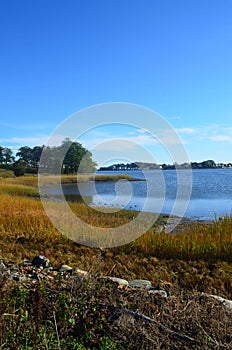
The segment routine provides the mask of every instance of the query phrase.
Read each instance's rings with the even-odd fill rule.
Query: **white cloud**
[[[48,136],[40,136],[36,137],[18,137],[4,138],[0,139],[0,142],[5,143],[9,143],[21,145],[33,146],[37,145],[41,145],[46,143],[48,139]]]
[[[174,130],[178,133],[185,134],[191,134],[196,133],[196,129],[190,128],[177,128]]]
[[[210,140],[218,142],[224,142],[222,141],[228,142],[232,142],[232,136],[224,135],[216,135],[209,137]]]
[[[136,130],[140,133],[149,133],[149,131],[147,129],[141,128]]]

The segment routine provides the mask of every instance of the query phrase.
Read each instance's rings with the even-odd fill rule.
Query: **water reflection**
[[[148,181],[137,181],[129,183],[130,188],[123,183],[109,182],[93,182],[78,184],[67,184],[62,186],[63,195],[67,201],[80,203],[84,200],[88,205],[94,207],[97,211],[97,207],[108,207],[115,208],[115,212],[122,209],[131,209],[140,211],[159,212],[166,214],[170,213],[175,202],[177,189],[177,181],[175,171],[172,170],[163,172],[165,181],[164,182],[156,171],[147,171]],[[210,219],[227,214],[231,216],[232,208],[232,169],[209,169],[205,170],[197,170],[193,171],[193,185],[191,198],[185,216],[190,217],[196,217],[206,219]],[[177,204],[181,206],[186,199],[185,194],[185,187],[188,181],[184,182],[186,177],[182,176],[182,196]],[[56,186],[49,189],[49,194],[56,198],[61,198],[61,194]],[[144,174],[139,171],[123,172],[135,177],[141,178]],[[149,200],[147,200],[147,186],[148,182],[152,190],[149,194]]]

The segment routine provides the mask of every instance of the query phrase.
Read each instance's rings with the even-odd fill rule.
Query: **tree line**
[[[195,162],[179,164],[176,163],[172,164],[164,164],[166,163],[160,164],[150,163],[140,162],[126,163],[128,164],[120,163],[115,164],[105,167],[100,167],[99,171],[109,171],[128,170],[153,170],[160,169],[164,170],[183,169],[190,169],[188,168],[197,169],[201,169],[222,168],[232,168],[232,163],[217,163],[216,165],[215,161],[211,160],[206,160],[202,162]]]
[[[67,174],[78,173],[91,173],[95,171],[97,165],[92,158],[92,154],[79,143],[66,138],[62,141],[61,145],[51,147],[43,145],[44,146],[36,146],[32,148],[28,146],[21,146],[15,156],[10,148],[0,146],[0,168],[3,168],[13,170],[16,176],[24,175],[26,173],[37,174],[39,167],[41,172],[52,174],[58,174],[62,173]]]

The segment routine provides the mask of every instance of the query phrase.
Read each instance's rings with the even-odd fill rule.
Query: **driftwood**
[[[127,310],[129,309],[122,308],[118,308],[118,311],[120,311],[120,313],[123,313],[131,316],[136,319],[139,319],[146,322],[147,323],[149,323],[155,326],[161,331],[165,332],[169,335],[173,337],[176,337],[183,340],[193,343],[197,343],[197,340],[184,334],[174,331],[166,327],[160,323],[149,317],[138,312]]]
[[[110,308],[114,308],[115,310],[115,314],[119,315],[119,314],[123,315],[124,314],[131,316],[135,319],[144,321],[145,322],[153,325],[159,329],[159,330],[168,334],[169,336],[178,338],[183,340],[187,342],[195,343],[199,342],[197,340],[184,334],[171,330],[155,320],[147,316],[136,311],[132,311],[123,307],[111,305],[109,305],[102,303],[97,303],[98,307]],[[87,303],[92,304],[92,301]],[[96,307],[96,302],[94,304]]]

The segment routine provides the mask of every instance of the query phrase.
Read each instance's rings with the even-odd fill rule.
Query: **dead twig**
[[[131,311],[129,310],[124,308],[120,308],[119,311],[127,314],[132,316],[136,319],[139,319],[156,326],[159,330],[167,333],[171,336],[176,337],[183,340],[194,343],[197,343],[197,340],[184,334],[174,331],[164,326],[158,322],[151,318],[136,311],[137,312]]]
[[[166,327],[160,323],[149,317],[140,313],[137,311],[132,311],[122,307],[119,307],[102,303],[97,303],[98,306],[107,308],[108,307],[114,307],[115,309],[115,314],[126,314],[131,316],[135,319],[139,319],[153,325],[161,331],[166,332],[169,336],[176,337],[185,341],[193,343],[199,342],[195,339],[186,335],[172,330]],[[92,302],[88,302],[89,305]]]
[[[55,312],[53,312],[53,316],[55,325],[56,335],[57,335],[58,349],[61,350],[60,342],[58,330],[57,325]]]

